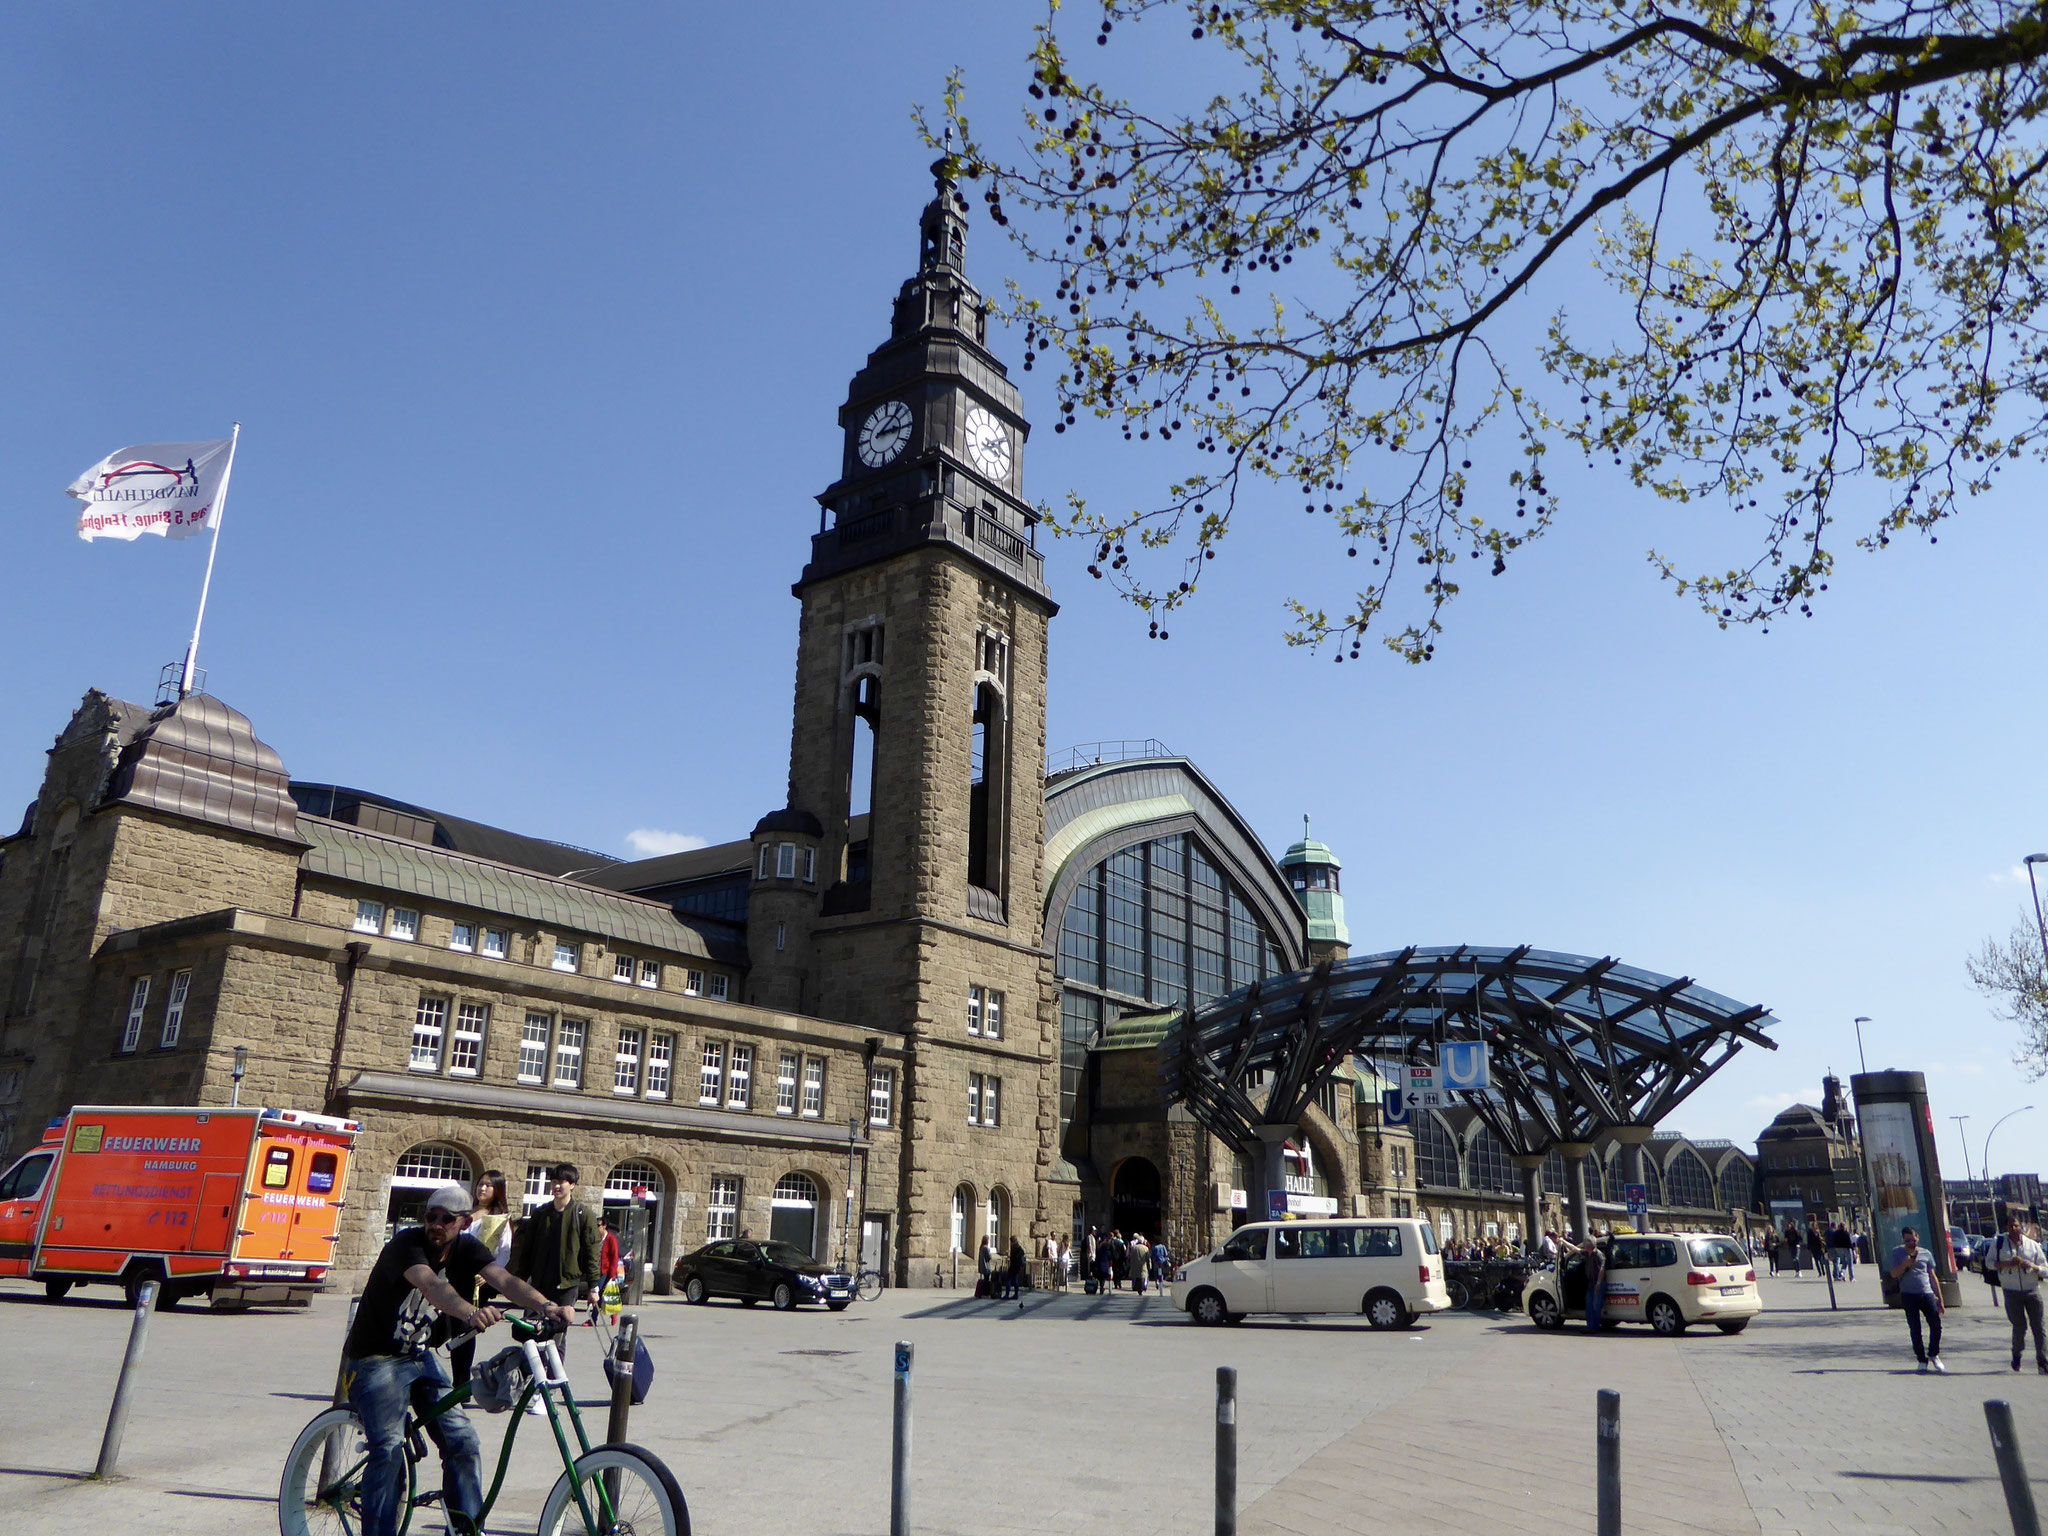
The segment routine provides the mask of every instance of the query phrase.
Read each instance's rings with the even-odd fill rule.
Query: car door
[[[736,1295],[733,1255],[736,1244],[730,1241],[721,1241],[709,1245],[699,1253],[693,1263],[696,1276],[702,1280],[708,1293],[723,1296]]]
[[[1252,1227],[1235,1232],[1218,1251],[1211,1265],[1211,1278],[1224,1297],[1227,1309],[1232,1312],[1262,1312],[1270,1310],[1270,1287],[1268,1253],[1270,1228]]]
[[[1327,1249],[1327,1230],[1299,1224],[1284,1224],[1273,1229],[1271,1275],[1271,1309],[1282,1314],[1326,1311],[1320,1295],[1322,1282],[1327,1278],[1328,1266],[1322,1261]]]
[[[1643,1317],[1643,1306],[1647,1296],[1645,1287],[1650,1278],[1650,1240],[1636,1237],[1622,1237],[1613,1239],[1604,1284],[1603,1317],[1622,1321],[1640,1321]]]
[[[53,1152],[36,1152],[28,1155],[0,1177],[0,1276],[20,1277],[28,1275],[38,1219],[41,1213],[47,1173],[54,1159]]]
[[[1351,1311],[1358,1308],[1369,1291],[1384,1285],[1409,1298],[1428,1291],[1419,1278],[1420,1265],[1415,1257],[1404,1255],[1401,1228],[1388,1224],[1355,1228],[1352,1235],[1355,1257],[1347,1267],[1352,1277]]]
[[[757,1242],[743,1241],[734,1246],[732,1294],[745,1298],[758,1298],[766,1295],[769,1289],[769,1268]]]

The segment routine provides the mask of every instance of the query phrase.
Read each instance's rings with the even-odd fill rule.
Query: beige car
[[[1762,1308],[1752,1260],[1737,1240],[1719,1233],[1661,1233],[1613,1237],[1604,1284],[1602,1322],[1610,1327],[1622,1322],[1646,1323],[1661,1336],[1676,1336],[1692,1324],[1710,1322],[1727,1334],[1739,1333]],[[1557,1269],[1533,1274],[1524,1292],[1524,1308],[1537,1327],[1554,1329],[1584,1315],[1585,1283],[1579,1260],[1573,1255]]]
[[[1198,1324],[1238,1323],[1248,1314],[1363,1314],[1374,1329],[1407,1327],[1417,1315],[1449,1309],[1450,1300],[1433,1228],[1414,1218],[1364,1219],[1304,1219],[1249,1224],[1238,1229],[1212,1254],[1190,1261],[1173,1275],[1172,1301]]]

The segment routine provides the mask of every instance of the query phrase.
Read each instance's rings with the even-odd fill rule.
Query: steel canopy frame
[[[1294,1126],[1335,1069],[1352,1054],[1413,1060],[1425,1044],[1482,1040],[1489,1046],[1492,1090],[1457,1095],[1513,1155],[1539,1158],[1561,1143],[1584,1143],[1617,1126],[1653,1127],[1746,1044],[1777,1048],[1762,1030],[1778,1021],[1762,1006],[1744,1005],[1685,979],[1667,977],[1604,959],[1540,950],[1460,947],[1407,949],[1325,962],[1308,971],[1262,981],[1183,1015],[1162,1046],[1167,1101],[1182,1103],[1209,1131],[1240,1151],[1261,1145],[1260,1127]],[[1253,1096],[1254,1073],[1273,1078],[1261,1101]]]

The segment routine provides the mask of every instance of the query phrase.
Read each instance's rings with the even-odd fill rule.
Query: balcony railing
[[[1169,758],[1176,755],[1163,742],[1149,738],[1141,740],[1126,740],[1083,743],[1049,755],[1046,764],[1047,779],[1099,765],[1152,758]]]

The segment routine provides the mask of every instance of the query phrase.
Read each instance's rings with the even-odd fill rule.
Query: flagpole
[[[219,491],[211,514],[212,534],[195,624],[185,661],[179,692],[180,701],[192,692],[197,653],[218,543],[239,435],[240,423],[233,424],[228,461],[223,470]]]

